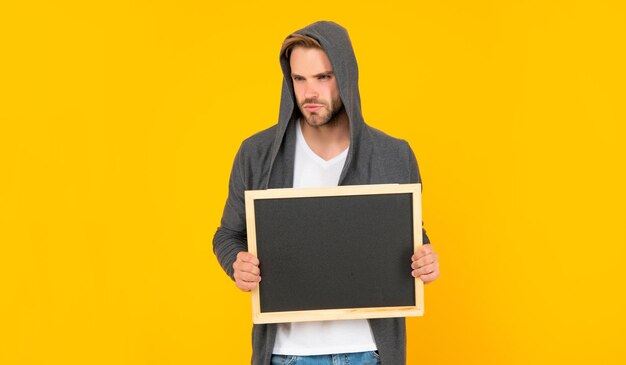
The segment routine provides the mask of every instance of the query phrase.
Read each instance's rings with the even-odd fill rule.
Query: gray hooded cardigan
[[[233,280],[233,264],[239,251],[247,251],[244,191],[273,188],[293,188],[296,129],[295,122],[301,115],[295,101],[289,61],[285,55],[281,53],[280,62],[284,76],[281,97],[279,119],[277,124],[246,139],[236,155],[229,182],[229,191],[220,226],[213,239],[213,249],[222,267]],[[361,111],[357,63],[347,31],[335,22],[319,21],[295,32],[317,39],[329,57],[338,85],[340,96],[350,121],[350,148],[339,181],[339,185],[381,184],[390,183],[422,183],[415,157],[407,142],[389,136],[365,124]],[[384,319],[368,319],[370,324],[381,360],[382,365],[397,365],[406,363],[406,331],[404,318],[388,318]],[[253,347],[252,365],[269,365],[277,330],[276,324],[253,325],[252,343]],[[424,230],[424,243],[430,243]],[[407,262],[407,275],[411,268]]]

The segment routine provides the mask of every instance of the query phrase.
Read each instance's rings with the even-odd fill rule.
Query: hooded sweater
[[[293,187],[295,155],[296,123],[301,116],[295,97],[289,60],[282,52],[279,58],[283,74],[283,78],[278,123],[273,126],[250,137],[243,141],[236,155],[229,181],[229,190],[220,226],[214,236],[213,249],[220,264],[233,281],[234,270],[232,266],[239,252],[248,250],[247,241],[244,191],[252,190]],[[346,30],[335,22],[319,21],[295,32],[316,39],[326,53],[331,63],[341,99],[349,119],[350,146],[338,185],[384,184],[393,183],[421,183],[417,161],[407,141],[394,138],[366,124],[361,113],[360,95],[358,87],[358,67],[350,39]],[[406,363],[406,331],[404,318],[368,319],[378,350],[382,365],[398,365]],[[252,334],[253,348],[252,365],[269,365],[277,330],[277,324],[254,324]],[[423,243],[429,243],[428,235],[423,230]],[[407,273],[411,269],[407,263]]]

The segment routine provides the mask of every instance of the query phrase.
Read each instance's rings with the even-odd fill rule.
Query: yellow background
[[[0,344],[0,364],[249,364],[251,316],[249,294],[239,292],[222,271],[212,253],[211,240],[221,216],[231,163],[241,140],[277,121],[281,75],[277,60],[280,43],[288,33],[319,19],[335,20],[349,29],[360,68],[363,110],[366,121],[392,135],[409,140],[418,158],[424,183],[424,220],[441,262],[442,278],[426,287],[426,316],[408,319],[409,364],[626,364],[625,233],[626,9],[622,1],[457,1],[317,2],[103,1],[3,1],[0,7]]]

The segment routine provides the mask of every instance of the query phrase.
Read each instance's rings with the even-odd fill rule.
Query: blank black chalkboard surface
[[[411,276],[411,256],[422,243],[421,184],[372,185],[344,186],[328,188],[281,189],[245,191],[248,250],[259,258],[262,281],[252,293],[253,323],[266,323],[416,316],[423,315],[423,282]]]

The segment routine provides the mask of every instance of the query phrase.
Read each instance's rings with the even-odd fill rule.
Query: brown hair
[[[286,58],[289,59],[291,51],[296,47],[313,48],[317,48],[322,49],[320,43],[315,39],[311,37],[304,35],[293,33],[286,38],[282,45],[281,50],[281,54],[284,53]]]

